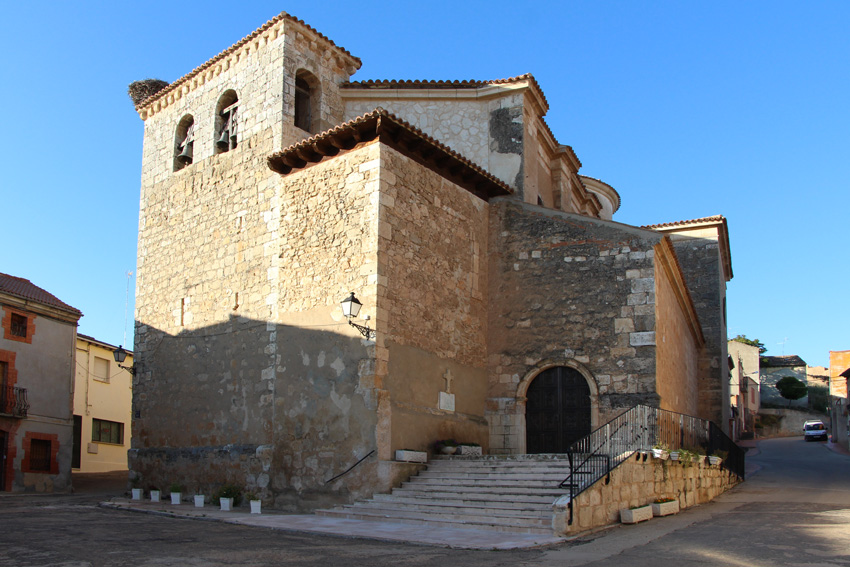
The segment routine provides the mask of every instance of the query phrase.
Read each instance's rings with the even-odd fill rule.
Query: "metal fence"
[[[27,417],[27,412],[29,408],[29,404],[27,398],[27,390],[24,388],[6,385],[0,386],[0,414],[10,415],[14,417],[23,418]]]
[[[639,405],[628,410],[574,443],[568,451],[571,474],[559,485],[570,490],[570,524],[572,520],[574,498],[608,474],[637,451],[648,451],[657,446],[662,446],[672,451],[683,449],[695,450],[710,456],[722,451],[727,454],[720,465],[743,480],[745,467],[744,452],[714,423],[698,418],[665,410]]]

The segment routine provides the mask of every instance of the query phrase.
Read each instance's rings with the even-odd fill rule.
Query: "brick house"
[[[82,313],[26,279],[0,273],[0,320],[3,326],[0,341],[0,464],[0,490],[15,492],[63,492],[71,489],[71,481],[75,345],[77,324]]]
[[[729,414],[728,376],[721,371],[726,355],[725,289],[732,276],[727,224],[723,216],[642,227],[614,222],[621,195],[604,181],[578,174],[581,163],[572,148],[559,142],[544,120],[549,103],[532,75],[489,81],[350,81],[361,61],[302,21],[283,13],[185,76],[133,102],[145,124],[137,273],[133,439],[129,467],[152,485],[178,481],[205,489],[229,480],[262,494],[267,504],[282,509],[310,509],[386,491],[414,469],[392,459],[397,449],[428,450],[436,439],[478,442],[488,454],[558,453],[599,425],[639,402],[724,423]],[[364,306],[355,328],[344,317],[340,303],[353,291]],[[368,455],[373,455],[340,480],[325,483]]]

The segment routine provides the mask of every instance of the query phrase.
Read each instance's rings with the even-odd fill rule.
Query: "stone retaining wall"
[[[659,499],[676,498],[683,509],[708,502],[740,482],[737,476],[718,465],[711,466],[702,462],[685,465],[675,461],[664,461],[647,456],[645,462],[641,455],[637,454],[612,471],[608,483],[603,479],[577,497],[574,503],[573,524],[569,524],[569,510],[567,497],[554,504],[553,529],[557,535],[575,534],[619,522],[619,509],[648,505]]]

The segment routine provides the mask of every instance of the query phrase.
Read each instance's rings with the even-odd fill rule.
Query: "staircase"
[[[568,490],[558,486],[570,473],[566,455],[518,455],[514,456],[464,456],[438,457],[424,470],[388,494],[377,494],[370,500],[328,510],[317,510],[318,515],[351,519],[425,524],[429,526],[492,530],[506,532],[552,535],[552,504],[557,498],[568,494]]]

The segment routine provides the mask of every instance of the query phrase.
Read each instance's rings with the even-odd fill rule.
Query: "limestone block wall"
[[[449,97],[445,91],[430,91],[419,98],[412,94],[397,97],[374,95],[374,91],[366,90],[368,97],[363,94],[364,90],[342,89],[345,105],[345,119],[349,120],[369,112],[380,106],[425,132],[507,183],[521,190],[523,182],[522,152],[524,131],[523,118],[524,94],[520,91],[506,90],[504,95],[484,99]]]
[[[692,325],[700,325],[697,320],[689,319],[687,300],[682,294],[684,286],[678,288],[674,262],[676,258],[665,258],[668,262],[656,261],[655,274],[656,300],[655,328],[657,365],[656,370],[656,389],[660,399],[659,408],[689,415],[696,415],[698,411],[698,363],[702,345],[701,337],[695,334]],[[656,246],[657,258],[663,254],[662,243]]]
[[[491,453],[522,453],[525,447],[524,394],[530,382],[546,365],[568,365],[579,369],[590,384],[595,412],[593,425],[601,424],[637,403],[658,405],[656,388],[655,289],[654,247],[662,237],[656,233],[577,215],[553,211],[507,199],[491,200],[489,278],[491,283],[488,338],[490,383],[487,409],[491,438]]]
[[[391,439],[387,449],[407,449],[424,450],[439,439],[453,438],[486,446],[487,436],[484,408],[487,386],[486,367],[488,218],[488,203],[386,145],[381,147],[381,175],[378,291],[379,321],[387,320],[385,332],[379,334],[376,352],[378,371],[391,398]]]
[[[711,501],[740,482],[737,476],[718,465],[708,465],[703,462],[686,466],[676,462],[650,458],[645,461],[638,455],[611,471],[610,482],[600,481],[578,496],[573,505],[573,524],[569,524],[569,511],[564,502],[554,505],[553,530],[560,535],[575,534],[604,526],[619,523],[619,510],[652,504],[656,499],[672,498],[679,501],[681,510]]]
[[[699,362],[699,406],[697,416],[714,422],[728,432],[729,404],[726,307],[726,287],[716,229],[712,229],[703,235],[689,236],[670,235],[671,237],[702,327],[705,343]]]

